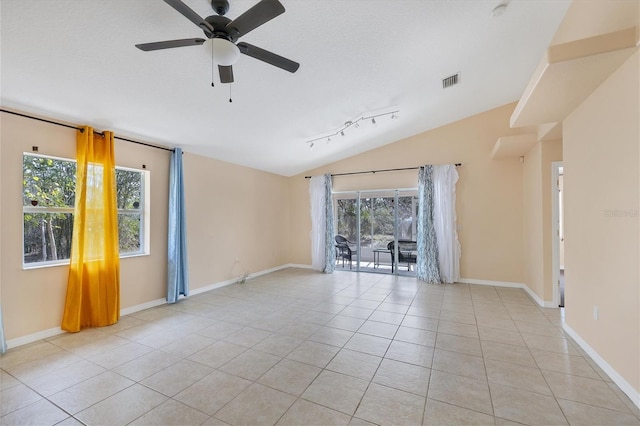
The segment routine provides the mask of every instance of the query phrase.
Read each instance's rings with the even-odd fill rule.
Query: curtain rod
[[[392,169],[374,170],[354,172],[344,173],[331,174],[332,177],[339,176],[366,174],[372,173],[373,174],[383,172],[403,171],[412,170],[417,170],[421,167],[409,167],[407,168],[396,168]],[[457,168],[462,165],[462,163],[456,163],[454,164]],[[305,176],[305,179],[309,179],[313,176]]]
[[[82,132],[85,130],[76,126],[70,125],[63,123],[49,120],[17,112],[4,109],[0,109],[0,112],[2,112],[18,116],[52,124],[72,129],[79,130]],[[174,149],[133,140],[121,137],[115,136],[114,135],[114,139],[118,139],[124,141],[132,143],[173,152]],[[100,132],[95,132],[100,134],[104,136],[104,134]]]

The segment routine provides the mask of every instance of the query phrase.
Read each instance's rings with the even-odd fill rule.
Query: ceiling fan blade
[[[256,4],[234,20],[228,23],[226,28],[236,39],[246,34],[272,19],[285,12],[284,6],[277,0],[262,0]]]
[[[140,44],[134,45],[139,49],[145,51],[150,51],[173,48],[190,46],[201,45],[206,41],[200,38],[193,38],[191,39],[184,39],[156,42]]]
[[[213,38],[213,27],[206,21],[190,8],[180,0],[164,0],[165,2],[176,10],[199,27],[204,31],[208,38]]]
[[[293,73],[297,71],[300,65],[299,63],[293,61],[273,53],[247,43],[242,42],[237,44],[237,46],[241,53],[275,66],[290,72]]]
[[[218,65],[219,72],[221,83],[232,83],[234,80],[233,75],[233,71],[232,66],[224,66]]]

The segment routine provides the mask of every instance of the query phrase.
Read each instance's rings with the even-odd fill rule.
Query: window
[[[144,245],[143,207],[144,181],[144,177],[143,172],[135,170],[129,169],[116,168],[117,199],[119,246],[121,254],[136,254],[140,253]]]
[[[29,154],[24,153],[23,159],[23,266],[37,266],[67,263],[71,253],[71,243],[73,228],[73,215],[74,211],[76,162],[72,160]],[[117,167],[116,173],[119,245],[121,255],[133,255],[146,253],[148,245],[146,237],[146,201],[148,172],[139,170]]]

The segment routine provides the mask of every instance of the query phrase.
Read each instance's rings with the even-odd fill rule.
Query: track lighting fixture
[[[344,138],[346,130],[351,127],[359,128],[362,121],[367,120],[371,120],[371,124],[376,125],[377,123],[376,118],[378,118],[386,116],[390,116],[391,119],[395,119],[399,118],[399,110],[390,111],[378,114],[363,115],[356,119],[352,121],[346,121],[344,125],[338,129],[333,133],[310,140],[305,142],[312,148],[315,142],[326,138],[327,143],[331,142],[331,137],[339,135]]]

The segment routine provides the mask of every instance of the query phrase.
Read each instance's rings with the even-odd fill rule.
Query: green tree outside
[[[75,161],[30,155],[23,155],[23,205],[28,207],[43,208],[74,208],[75,200],[76,165]],[[24,214],[24,263],[69,259],[70,255],[73,230],[73,214],[65,212],[38,212],[33,210]],[[141,246],[140,235],[141,230],[143,185],[143,174],[139,171],[116,168],[117,203],[119,224],[119,245],[121,253],[139,252]]]

